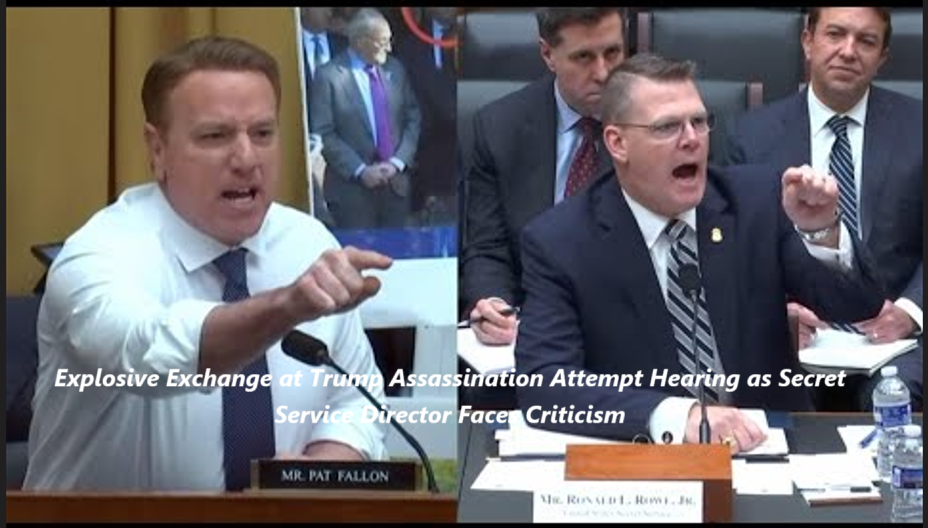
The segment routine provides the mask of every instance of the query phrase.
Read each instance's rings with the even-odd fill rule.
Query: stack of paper
[[[549,431],[529,426],[526,422],[522,413],[510,412],[509,428],[496,430],[496,439],[499,443],[499,456],[503,458],[531,457],[562,458],[566,453],[566,446],[576,444],[620,444],[629,443],[600,438],[583,436]]]
[[[864,453],[831,453],[829,454],[803,455],[790,455],[790,471],[796,487],[810,505],[873,502],[881,502],[880,489],[872,483],[880,481],[872,459]]]
[[[890,360],[915,348],[916,340],[911,339],[899,340],[892,343],[876,345],[869,342],[866,336],[830,329],[818,330],[810,346],[799,351],[800,361],[809,372],[820,373],[832,373],[842,370],[852,373],[859,373],[871,376]]]
[[[480,374],[486,375],[499,374],[515,368],[514,349],[514,344],[501,346],[492,346],[481,343],[476,337],[472,329],[468,328],[457,329],[457,345],[458,355]]]

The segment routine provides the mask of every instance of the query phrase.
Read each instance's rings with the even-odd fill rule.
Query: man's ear
[[[147,122],[144,125],[144,139],[148,150],[150,169],[160,183],[163,181],[165,173],[163,169],[164,141],[157,127]]]
[[[627,147],[627,139],[622,128],[616,125],[607,125],[604,129],[604,142],[605,146],[614,160],[621,164],[625,164],[628,158]]]
[[[539,42],[541,56],[543,60],[546,64],[550,71],[554,72],[555,70],[552,54],[553,54],[553,48],[543,39],[539,38],[538,42]]]

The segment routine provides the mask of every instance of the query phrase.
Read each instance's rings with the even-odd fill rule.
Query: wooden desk
[[[64,492],[44,493],[7,491],[7,522],[275,522],[435,522],[454,523],[457,519],[457,497],[450,495],[432,495],[422,492],[381,492],[302,490],[286,491],[250,491],[239,493],[82,493]]]

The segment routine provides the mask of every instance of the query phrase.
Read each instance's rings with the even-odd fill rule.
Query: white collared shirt
[[[667,297],[667,264],[671,247],[671,243],[667,236],[661,236],[670,219],[654,213],[634,199],[623,188],[622,192],[637,223],[648,249],[661,290],[666,303]],[[672,443],[682,443],[689,411],[698,401],[694,398],[688,397],[668,396],[653,410],[648,422],[649,433],[652,439],[659,442],[665,432],[671,433]],[[806,246],[811,255],[831,265],[843,266],[848,270],[852,263],[853,248],[849,241],[847,230],[842,228],[840,247],[836,250],[818,247],[806,242]],[[696,209],[691,209],[680,214],[677,219],[684,221],[696,234]]]
[[[836,136],[826,122],[836,113],[825,105],[815,94],[811,85],[808,91],[808,108],[810,128],[812,168],[824,174],[829,173],[830,155]],[[855,188],[858,199],[858,213],[862,214],[862,177],[864,132],[870,91],[869,88],[861,99],[844,115],[850,118],[847,128],[847,132],[852,154],[854,168]],[[923,331],[923,311],[916,303],[909,299],[900,296],[894,303],[909,315],[917,325],[919,333]],[[842,237],[846,236],[843,230]]]
[[[222,390],[166,387],[169,370],[195,375],[198,367],[198,347],[205,318],[220,303],[225,280],[211,261],[231,249],[199,232],[177,216],[156,184],[150,183],[124,191],[117,202],[97,213],[69,239],[52,265],[38,320],[39,364],[29,442],[30,461],[23,489],[94,490],[224,490],[222,415]],[[314,369],[285,355],[277,342],[267,352],[275,421],[278,407],[287,405],[287,411],[352,410],[355,418],[350,424],[314,423],[274,423],[277,454],[302,453],[307,444],[324,439],[346,443],[373,460],[385,458],[383,425],[360,423],[361,412],[368,403],[355,387],[337,387],[314,383]],[[252,294],[289,285],[327,249],[338,247],[337,241],[317,220],[297,210],[274,203],[258,233],[241,244],[247,249],[247,281]],[[298,327],[327,343],[335,361],[352,373],[380,375],[356,310],[303,324]],[[61,368],[72,374],[96,374],[99,367],[104,375],[128,373],[159,374],[159,387],[101,388],[55,387],[56,375]],[[303,372],[300,386],[284,387],[279,383],[283,375]],[[383,389],[378,387],[373,395],[383,401]]]

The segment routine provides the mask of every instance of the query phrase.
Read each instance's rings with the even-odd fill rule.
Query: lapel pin
[[[723,238],[722,232],[720,228],[716,227],[712,229],[711,234],[711,238],[712,242],[717,243],[718,243],[722,242]]]

